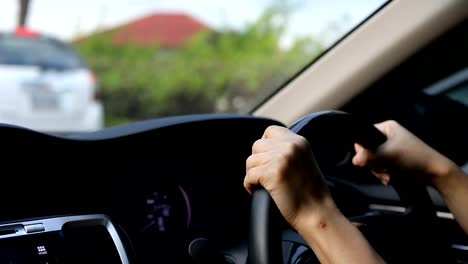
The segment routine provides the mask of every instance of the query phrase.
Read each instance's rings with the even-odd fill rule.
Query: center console
[[[0,264],[26,264],[87,263],[129,264],[129,260],[121,240],[115,228],[106,215],[81,215],[79,216],[73,216],[49,218],[4,224],[0,225]]]

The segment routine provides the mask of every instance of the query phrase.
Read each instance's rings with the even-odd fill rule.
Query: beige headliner
[[[289,126],[298,119],[312,112],[329,109],[337,109],[376,80],[433,39],[463,20],[468,16],[468,1],[462,0],[394,0],[312,65],[300,75],[255,111],[253,115],[269,117],[280,121]]]

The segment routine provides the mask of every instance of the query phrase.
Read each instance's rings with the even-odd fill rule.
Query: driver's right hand
[[[392,171],[403,172],[405,176],[412,176],[417,177],[425,184],[432,185],[438,189],[444,188],[442,187],[447,178],[454,174],[454,170],[459,170],[458,166],[453,162],[429,146],[405,128],[395,121],[391,120],[374,125],[374,126],[387,136],[387,141],[374,152],[363,148],[360,144],[355,144],[356,155],[354,156],[352,161],[355,166],[366,166],[370,168],[374,174],[385,184],[391,183]]]

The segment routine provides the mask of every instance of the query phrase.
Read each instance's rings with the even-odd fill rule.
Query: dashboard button
[[[28,225],[24,226],[24,229],[26,233],[33,233],[45,231],[45,229],[43,225],[44,224],[31,224],[33,225]]]

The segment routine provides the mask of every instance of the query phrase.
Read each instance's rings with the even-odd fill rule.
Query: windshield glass
[[[96,131],[102,128],[130,122],[167,116],[204,113],[247,113],[260,102],[277,90],[341,38],[383,5],[387,1],[377,0],[340,1],[270,0],[252,1],[164,0],[160,1],[96,0],[68,1],[47,0],[30,2],[25,18],[26,28],[41,36],[49,36],[61,40],[65,46],[76,51],[79,57],[64,56],[64,52],[27,35],[0,39],[0,97],[10,96],[8,100],[0,99],[0,122],[20,125],[41,131],[61,133]],[[0,11],[0,29],[5,33],[14,32],[19,20],[20,1],[6,1]],[[24,69],[20,65],[38,65],[65,66],[74,65],[82,60],[85,68],[79,73],[45,67],[37,72]]]
[[[51,68],[60,70],[78,68],[82,66],[82,62],[72,49],[64,45],[59,42],[47,39],[18,37],[13,35],[0,36],[0,64],[32,66],[38,66],[44,68]]]

